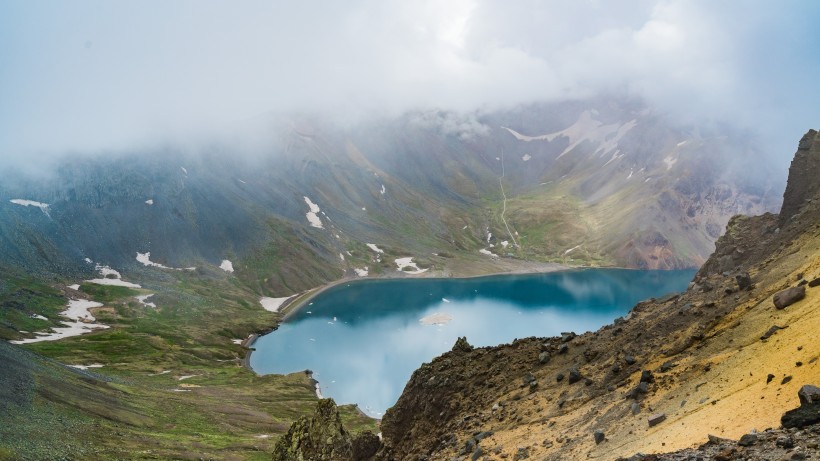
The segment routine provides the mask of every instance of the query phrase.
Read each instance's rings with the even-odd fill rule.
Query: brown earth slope
[[[671,298],[640,303],[626,317],[595,332],[558,338],[527,338],[496,347],[474,349],[462,340],[451,351],[416,370],[396,405],[387,412],[381,424],[385,444],[379,456],[384,459],[614,459],[640,452],[658,454],[703,444],[709,434],[734,440],[752,431],[778,427],[782,413],[798,405],[796,394],[803,384],[820,384],[820,288],[811,287],[820,275],[820,162],[820,137],[813,129],[802,139],[793,162],[781,214],[732,218],[716,249],[685,293]],[[783,309],[776,309],[772,296],[786,288],[804,286],[805,298]]]

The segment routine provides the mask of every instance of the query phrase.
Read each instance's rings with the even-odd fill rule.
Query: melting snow
[[[153,205],[154,204],[154,200],[153,199],[149,199],[144,202],[149,205]]]
[[[398,269],[396,270],[409,274],[420,274],[425,272],[429,269],[422,269],[417,266],[417,264],[412,261],[413,257],[407,257],[403,258],[399,258],[395,259]],[[404,271],[403,268],[410,267],[415,270],[409,271]]]
[[[78,284],[72,284],[74,285],[70,285],[66,287],[76,291],[80,289],[80,285]]]
[[[87,280],[87,282],[94,283],[100,285],[118,286],[132,288],[141,288],[140,285],[125,281],[121,279],[121,274],[117,271],[107,266],[96,264],[95,268],[103,278]],[[85,261],[89,263],[94,263],[89,258],[85,258]],[[112,275],[116,278],[108,278],[109,275]]]
[[[585,141],[590,141],[599,144],[596,153],[603,155],[615,149],[619,141],[626,133],[637,125],[637,120],[633,120],[623,125],[617,124],[605,125],[601,122],[593,119],[593,112],[584,111],[573,125],[558,132],[537,136],[527,136],[506,127],[502,127],[512,134],[516,139],[526,142],[545,140],[550,142],[559,137],[567,137],[570,145],[558,156],[559,158],[568,153]]]
[[[41,209],[42,212],[48,216],[50,216],[48,211],[49,209],[49,204],[44,203],[30,200],[20,199],[11,199],[10,201],[11,203],[23,206],[33,206]]]
[[[146,294],[148,295],[144,295],[136,296],[137,301],[147,307],[157,308],[156,304],[152,302],[148,302],[147,299],[155,295],[153,294]]]
[[[158,267],[163,269],[182,270],[187,270],[191,271],[196,269],[195,267],[181,268],[175,268],[166,266],[159,263],[156,263],[150,260],[150,252],[142,253],[137,252],[136,260],[146,266]]]
[[[311,226],[316,228],[323,229],[323,225],[321,220],[317,214],[321,211],[318,205],[314,203],[306,196],[303,197],[309,208],[310,211],[306,213],[306,217],[310,225]]]
[[[105,365],[96,363],[95,364],[83,365],[67,365],[70,367],[82,370],[86,370],[92,368],[101,368]]]
[[[273,312],[278,312],[283,303],[289,299],[294,296],[289,296],[287,297],[274,298],[268,297],[262,297],[259,302],[266,311]]]
[[[231,273],[235,272],[231,261],[227,260],[222,260],[221,264],[220,264],[219,268],[227,272]]]
[[[377,253],[383,254],[384,252],[382,249],[378,248],[375,244],[367,243],[366,245],[372,250]]]
[[[581,246],[580,244],[576,246],[565,251],[563,254],[565,256],[572,252],[573,251],[579,248]]]
[[[663,161],[667,166],[667,171],[671,170],[671,169],[678,159],[674,158],[670,155],[666,157],[665,157]]]
[[[60,321],[66,327],[58,327],[52,328],[53,332],[37,332],[38,337],[13,341],[9,342],[16,344],[24,344],[45,341],[52,341],[64,338],[76,336],[88,333],[96,329],[104,329],[110,327],[102,324],[93,323],[96,319],[90,314],[89,309],[103,306],[102,303],[86,300],[72,300],[68,302],[67,309],[60,314],[71,321]]]
[[[360,277],[365,277],[369,275],[369,271],[367,267],[363,268],[365,269],[354,268],[354,272]]]

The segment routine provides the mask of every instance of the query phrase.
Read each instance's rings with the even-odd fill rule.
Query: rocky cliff
[[[820,382],[820,348],[816,335],[820,328],[820,194],[820,180],[811,166],[820,161],[817,132],[812,130],[804,137],[793,162],[781,216],[734,217],[713,253],[685,292],[670,298],[641,302],[626,316],[595,332],[578,335],[568,333],[559,338],[528,338],[495,347],[473,349],[465,340],[414,373],[398,402],[386,414],[382,422],[384,441],[381,459],[611,459],[645,453],[685,449],[704,442],[709,434],[716,439],[741,439],[750,433],[780,426],[780,415],[798,405],[795,397],[800,386]],[[792,294],[785,303],[783,292]]]

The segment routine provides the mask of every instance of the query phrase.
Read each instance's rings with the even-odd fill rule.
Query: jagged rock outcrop
[[[779,218],[779,223],[781,227],[795,217],[807,201],[815,199],[820,189],[820,184],[817,180],[817,176],[820,171],[820,138],[817,131],[812,129],[803,136],[799,143],[798,148],[789,170],[789,178],[784,195],[784,199]]]
[[[381,444],[377,436],[368,431],[353,437],[343,426],[339,412],[333,399],[319,399],[315,412],[311,417],[303,416],[293,423],[287,433],[276,444],[273,454],[273,461],[365,461],[371,459],[379,449]]]

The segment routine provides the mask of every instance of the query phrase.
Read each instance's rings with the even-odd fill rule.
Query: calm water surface
[[[584,269],[540,274],[495,276],[469,279],[414,279],[357,281],[337,286],[319,295],[275,331],[258,339],[249,364],[258,373],[288,373],[310,369],[319,382],[323,396],[332,397],[339,403],[355,403],[370,416],[379,417],[396,401],[413,371],[423,363],[451,349],[458,336],[465,336],[473,346],[491,346],[530,336],[554,336],[563,331],[585,332],[596,329],[627,313],[634,304],[642,300],[684,290],[695,271],[644,271],[617,269]],[[447,314],[453,319],[444,325],[424,325],[418,320],[435,313]]]

